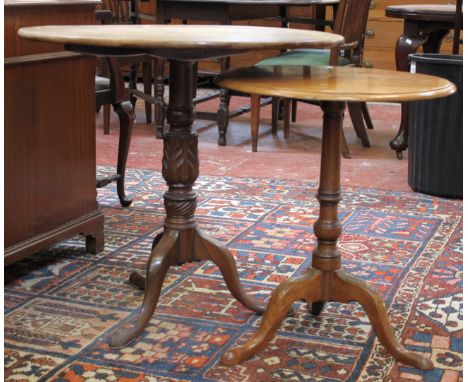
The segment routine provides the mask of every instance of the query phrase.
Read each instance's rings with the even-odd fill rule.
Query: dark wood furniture
[[[410,71],[410,65],[408,59],[408,55],[415,52],[422,46],[424,53],[438,53],[443,39],[455,25],[456,17],[456,5],[449,5],[419,4],[415,5],[388,6],[385,13],[387,17],[404,19],[404,28],[403,33],[397,41],[395,51],[396,68],[400,71]],[[408,148],[408,116],[409,108],[407,103],[402,103],[401,110],[402,108],[400,128],[395,138],[389,142],[391,148],[396,151],[398,158],[402,159],[402,152]]]
[[[339,0],[201,0],[157,0],[156,5],[156,24],[165,24],[175,19],[197,22],[201,21],[229,25],[239,21],[270,18],[280,22],[284,27],[290,22],[312,24],[312,17],[298,17],[292,18],[288,17],[288,7],[309,7],[314,4],[318,9],[316,16],[322,20],[313,20],[319,24],[319,29],[325,29],[325,6],[337,7]],[[220,105],[217,113],[199,113],[200,118],[217,121],[219,132],[219,145],[226,145],[226,132],[229,119],[250,111],[250,107],[246,106],[235,110],[229,110],[229,93],[221,88],[219,95],[220,99]],[[157,137],[162,137],[165,117],[164,112],[164,99],[163,95],[164,89],[163,83],[164,77],[164,60],[159,60],[158,65],[155,69],[155,96],[156,100],[155,119]],[[229,58],[223,58],[220,63],[220,71],[227,70],[231,64]],[[215,98],[217,94],[206,99],[197,99],[195,104],[205,100]]]
[[[195,62],[202,59],[221,57],[259,49],[283,49],[303,47],[327,47],[339,45],[343,40],[341,36],[321,32],[274,28],[218,26],[157,25],[147,26],[121,26],[43,27],[20,29],[20,35],[30,39],[66,43],[69,50],[97,54],[112,55],[146,53],[168,60],[170,68],[170,95],[167,117],[170,129],[164,136],[164,146],[162,174],[168,185],[164,198],[166,213],[164,232],[155,238],[152,251],[147,266],[146,279],[135,272],[130,277],[130,281],[145,288],[143,304],[139,315],[130,328],[120,328],[111,336],[110,347],[122,347],[141,333],[152,316],[157,304],[165,275],[170,266],[193,261],[212,260],[219,267],[229,289],[235,298],[247,308],[258,313],[264,313],[264,305],[247,295],[241,285],[233,256],[224,245],[203,233],[197,225],[195,214],[197,199],[193,186],[199,174],[198,147],[197,133],[193,131],[191,126],[195,118],[193,103],[194,75]]]
[[[151,123],[151,106],[154,102],[151,92],[152,86],[152,72],[153,60],[151,57],[143,55],[144,56],[126,57],[121,57],[118,61],[122,67],[128,68],[128,87],[131,100],[132,106],[135,107],[137,97],[144,100],[145,108],[145,116],[147,125]],[[137,16],[137,8],[138,2],[135,0],[103,0],[102,7],[104,11],[108,11],[112,13],[111,19],[103,20],[102,24],[138,24],[140,20]],[[143,92],[137,88],[138,76],[140,64],[141,64],[141,74],[143,81]],[[109,126],[105,124],[109,115],[104,115],[104,133],[108,135]],[[110,113],[110,110],[105,110],[106,113]],[[138,0],[141,1],[148,1],[146,0]]]
[[[102,178],[96,180],[96,187],[99,188],[103,187],[116,180],[118,198],[123,207],[131,206],[132,200],[127,197],[125,191],[125,180],[126,166],[135,116],[133,107],[130,101],[129,91],[125,87],[123,76],[118,62],[116,58],[106,57],[101,60],[103,60],[107,69],[108,77],[95,76],[95,81],[96,87],[95,91],[96,97],[96,107],[112,105],[114,110],[118,116],[120,126],[116,174],[114,175]]]
[[[61,2],[42,0],[6,0],[4,10],[5,53],[4,70],[5,97],[4,138],[4,170],[5,266],[47,247],[52,244],[80,233],[86,234],[86,250],[96,253],[103,249],[103,215],[99,208],[96,197],[95,121],[94,88],[95,59],[64,51],[63,45],[46,43],[39,44],[17,37],[17,29],[26,26],[49,24],[94,24],[96,0],[66,0]]]
[[[463,2],[462,0],[457,0],[456,3],[456,11],[454,28],[453,45],[452,50],[452,54],[457,55],[459,54],[460,49],[460,45],[462,42],[461,37],[461,33],[463,21],[463,16],[462,12]]]
[[[389,102],[436,98],[453,94],[457,88],[449,81],[435,77],[381,70],[371,70],[349,67],[316,67],[267,66],[240,69],[220,75],[217,81],[220,86],[252,94],[271,95],[322,101],[320,105],[324,113],[320,181],[317,195],[320,205],[319,217],[313,226],[318,243],[312,254],[311,268],[298,277],[293,277],[280,284],[273,293],[258,331],[244,344],[228,351],[222,356],[222,364],[233,365],[241,362],[266,346],[280,325],[287,312],[295,301],[304,300],[312,305],[312,313],[318,313],[326,301],[344,302],[357,301],[363,306],[378,337],[388,352],[404,363],[426,370],[433,367],[432,362],[420,354],[408,351],[399,344],[392,332],[384,302],[377,291],[364,282],[344,272],[341,268],[341,255],[336,245],[341,233],[341,225],[338,218],[338,204],[341,199],[340,192],[340,150],[342,115],[347,101],[380,101]]]
[[[104,123],[104,134],[109,134],[110,122],[110,106],[112,105],[119,119],[119,140],[116,171],[116,174],[100,178],[96,180],[96,188],[106,187],[110,182],[117,182],[117,193],[121,204],[124,208],[132,204],[132,200],[128,198],[125,193],[125,178],[126,166],[135,116],[134,108],[130,102],[130,98],[129,89],[126,89],[122,72],[118,60],[110,57],[102,57],[98,66],[101,75],[96,75],[95,80],[96,111],[103,107]],[[103,25],[108,24],[116,16],[109,10],[96,10],[96,19]]]

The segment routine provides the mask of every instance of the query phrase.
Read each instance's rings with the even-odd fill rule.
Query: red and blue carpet
[[[380,345],[363,310],[356,304],[328,304],[319,318],[311,316],[300,302],[295,316],[286,318],[274,339],[265,350],[237,367],[219,366],[220,355],[229,347],[248,338],[258,326],[261,318],[242,307],[229,293],[217,268],[208,262],[187,264],[170,270],[155,314],[139,340],[121,350],[108,350],[107,338],[120,322],[131,320],[139,310],[143,293],[126,283],[129,273],[136,269],[143,270],[156,232],[160,230],[164,215],[161,198],[166,186],[159,173],[145,170],[129,170],[127,187],[135,202],[130,208],[121,208],[112,187],[99,190],[99,197],[105,216],[105,251],[97,255],[85,254],[83,240],[77,238],[64,242],[5,269],[5,381],[91,381],[95,382],[128,381],[406,381],[448,382],[461,380],[462,357],[462,202],[416,194],[344,187],[340,207],[343,230],[340,246],[347,271],[373,284],[384,296],[395,333],[407,349],[427,354],[435,364],[435,370],[423,372],[395,362]],[[278,283],[309,266],[309,257],[314,245],[313,225],[318,211],[314,183],[263,179],[242,179],[226,177],[200,177],[196,186],[200,192],[198,222],[205,231],[228,245],[236,259],[242,282],[247,291],[265,301]]]

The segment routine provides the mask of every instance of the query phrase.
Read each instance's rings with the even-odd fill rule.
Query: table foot
[[[315,311],[319,313],[325,301],[331,301],[347,303],[351,301],[357,301],[362,305],[368,316],[375,332],[385,349],[398,360],[408,365],[424,370],[429,370],[433,368],[432,361],[420,354],[406,350],[397,340],[392,331],[384,302],[377,291],[364,282],[346,274],[340,270],[328,272],[311,269],[308,273],[296,278],[292,278],[280,284],[273,293],[266,312],[258,330],[245,344],[227,351],[221,359],[221,363],[226,366],[239,364],[257,352],[263,349],[271,339],[283,320],[290,306],[297,300],[307,300]]]
[[[109,348],[120,348],[125,346],[139,335],[151,318],[157,305],[165,276],[170,266],[176,264],[176,251],[179,232],[169,230],[164,233],[157,246],[153,250],[149,259],[147,269],[146,280],[136,273],[132,274],[131,280],[137,280],[137,285],[145,285],[145,291],[142,308],[136,321],[131,328],[126,329],[122,328],[118,328],[111,336],[109,343]]]
[[[366,283],[358,279],[348,275],[341,271],[336,271],[334,279],[334,291],[333,296],[335,301],[342,302],[356,301],[362,305],[368,316],[375,332],[385,349],[398,360],[408,365],[424,370],[429,370],[433,368],[431,360],[418,353],[412,352],[405,349],[396,339],[392,331],[384,301],[380,296],[379,292]]]
[[[323,301],[318,301],[307,305],[310,313],[313,315],[317,316],[320,315],[325,305],[325,302]]]
[[[118,328],[112,335],[109,342],[109,348],[120,348],[125,346],[139,335],[151,318],[157,305],[165,276],[169,268],[174,265],[192,261],[211,260],[218,266],[232,295],[246,308],[260,314],[264,313],[266,309],[265,305],[247,294],[241,284],[234,258],[228,249],[221,243],[209,237],[197,228],[181,231],[166,229],[165,233],[161,233],[154,239],[152,252],[147,267],[146,278],[135,271],[130,275],[129,282],[139,288],[145,290],[142,308],[136,321],[130,329]]]
[[[247,294],[240,283],[240,277],[237,270],[234,258],[230,251],[220,242],[208,236],[200,230],[196,228],[195,245],[195,259],[199,261],[204,260],[211,260],[217,265],[221,272],[228,288],[234,298],[238,300],[242,305],[248,309],[260,314],[264,313],[266,309],[266,305],[256,300]]]
[[[221,363],[226,366],[236,365],[242,362],[260,350],[264,348],[274,335],[288,311],[294,302],[300,300],[318,300],[320,296],[321,273],[311,268],[307,273],[295,278],[291,278],[280,284],[273,293],[259,328],[255,335],[243,345],[229,350],[222,356]]]
[[[402,154],[408,147],[408,127],[409,109],[409,105],[406,101],[401,104],[401,118],[400,127],[398,132],[394,139],[389,142],[391,149],[395,151],[398,159],[402,159],[403,155]]]

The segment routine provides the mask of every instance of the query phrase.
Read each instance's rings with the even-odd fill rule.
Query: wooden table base
[[[225,365],[235,365],[245,360],[266,346],[268,342],[274,335],[294,301],[304,300],[312,304],[312,311],[318,314],[325,301],[344,302],[357,301],[363,306],[378,337],[387,351],[400,361],[412,366],[425,370],[433,368],[431,361],[420,354],[408,351],[401,346],[393,335],[384,303],[378,292],[366,283],[344,273],[341,269],[341,256],[337,248],[337,242],[341,232],[341,225],[338,219],[337,207],[340,200],[340,146],[342,117],[345,105],[343,102],[321,102],[324,113],[320,182],[317,197],[320,203],[319,219],[314,225],[314,231],[318,240],[318,244],[312,255],[312,267],[303,275],[289,279],[281,284],[274,292],[258,331],[243,345],[227,351],[223,356],[221,362]]]
[[[145,289],[143,304],[136,322],[129,328],[118,328],[110,338],[109,347],[114,348],[123,347],[138,336],[152,317],[159,298],[165,275],[171,266],[193,261],[212,260],[219,268],[229,289],[234,297],[248,309],[258,313],[264,313],[265,306],[245,293],[241,285],[233,256],[223,244],[209,237],[198,228],[194,216],[198,197],[192,188],[199,174],[198,149],[198,135],[190,130],[195,117],[192,99],[194,82],[194,62],[170,60],[170,89],[167,119],[171,129],[164,137],[164,149],[162,174],[168,185],[168,189],[164,195],[164,203],[167,215],[164,225],[164,232],[155,238],[152,251],[147,265],[146,279],[135,272],[130,276],[130,282]]]

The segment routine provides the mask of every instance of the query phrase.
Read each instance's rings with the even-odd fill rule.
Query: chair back
[[[131,17],[131,8],[132,4],[130,0],[103,0],[102,5],[102,9],[110,10],[113,14],[113,19],[112,23],[117,24],[130,24],[134,23]]]
[[[361,67],[363,53],[365,34],[371,0],[340,0],[336,17],[333,29],[333,33],[339,34],[344,37],[344,44],[337,48],[332,50],[330,64],[335,65],[337,62],[339,52],[344,50],[344,55],[356,65]]]

